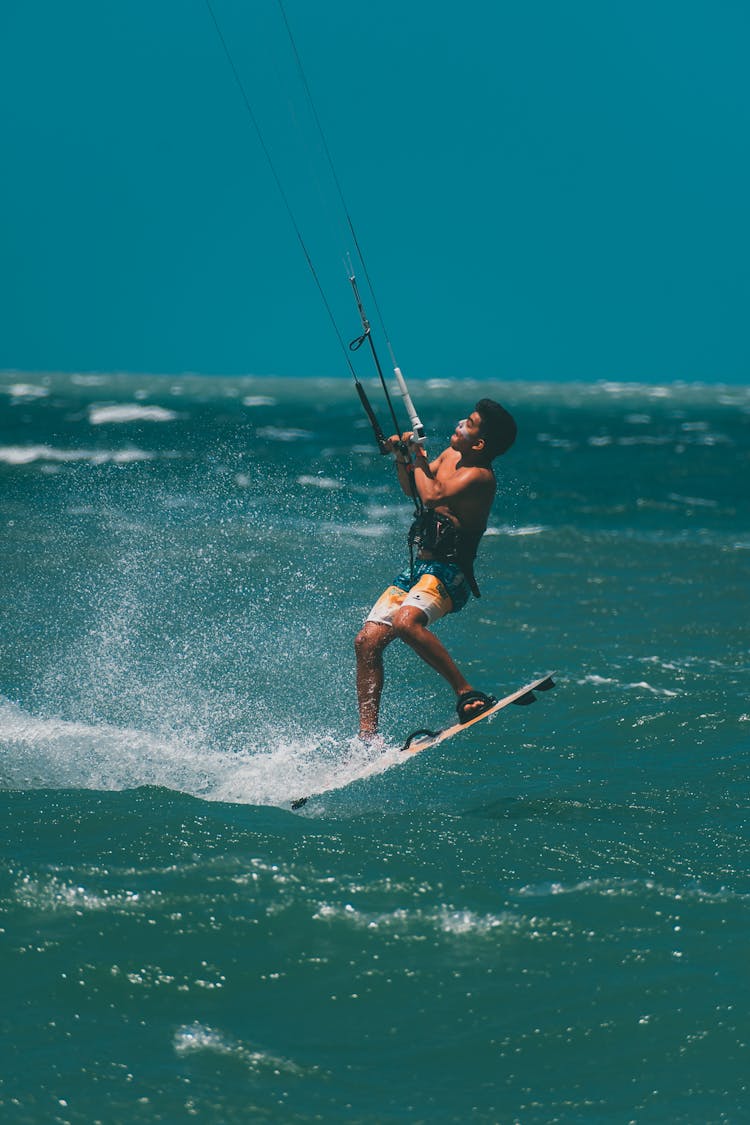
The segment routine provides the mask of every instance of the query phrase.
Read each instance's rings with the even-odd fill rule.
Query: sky
[[[750,86],[747,76],[750,7],[742,0],[465,0],[285,0],[285,9],[391,342],[404,373],[415,378],[750,383],[747,313],[750,302]],[[0,371],[112,371],[350,377],[345,344],[361,332],[343,261],[354,245],[303,89],[277,0],[210,0],[344,345],[338,340],[204,0],[5,0],[0,7],[1,174]],[[373,298],[361,283],[371,321],[377,325]]]

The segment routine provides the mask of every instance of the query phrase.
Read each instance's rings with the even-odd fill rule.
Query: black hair
[[[500,455],[504,454],[514,443],[517,433],[517,427],[514,419],[506,409],[494,400],[484,398],[477,403],[475,409],[481,419],[481,435],[485,443],[485,448],[491,460]]]

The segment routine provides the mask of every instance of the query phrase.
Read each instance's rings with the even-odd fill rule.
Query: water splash
[[[369,745],[356,738],[343,742],[327,732],[302,734],[266,727],[249,736],[243,749],[225,750],[206,744],[199,736],[192,740],[186,734],[173,738],[138,729],[101,723],[86,723],[32,715],[7,699],[0,698],[0,749],[4,756],[0,784],[5,789],[72,788],[113,791],[149,786],[168,788],[207,800],[288,807],[291,800],[306,794],[318,795],[383,772],[404,760],[395,748]]]

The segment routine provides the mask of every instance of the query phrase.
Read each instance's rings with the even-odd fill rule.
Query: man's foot
[[[465,723],[485,712],[497,702],[494,697],[479,691],[469,690],[458,697],[456,708],[460,723]]]
[[[348,751],[351,758],[361,761],[363,757],[367,760],[374,759],[383,753],[387,747],[383,735],[377,732],[360,732],[355,736],[351,737],[347,742]]]

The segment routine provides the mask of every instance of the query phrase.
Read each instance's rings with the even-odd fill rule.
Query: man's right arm
[[[399,485],[404,493],[411,499],[413,495],[413,466],[410,458],[403,453],[400,443],[395,445],[393,450],[396,461]]]
[[[404,447],[412,436],[410,431],[401,436],[393,435],[388,440],[395,458],[400,486],[405,495],[412,499],[414,495],[413,474],[414,468],[410,456],[404,452]]]

